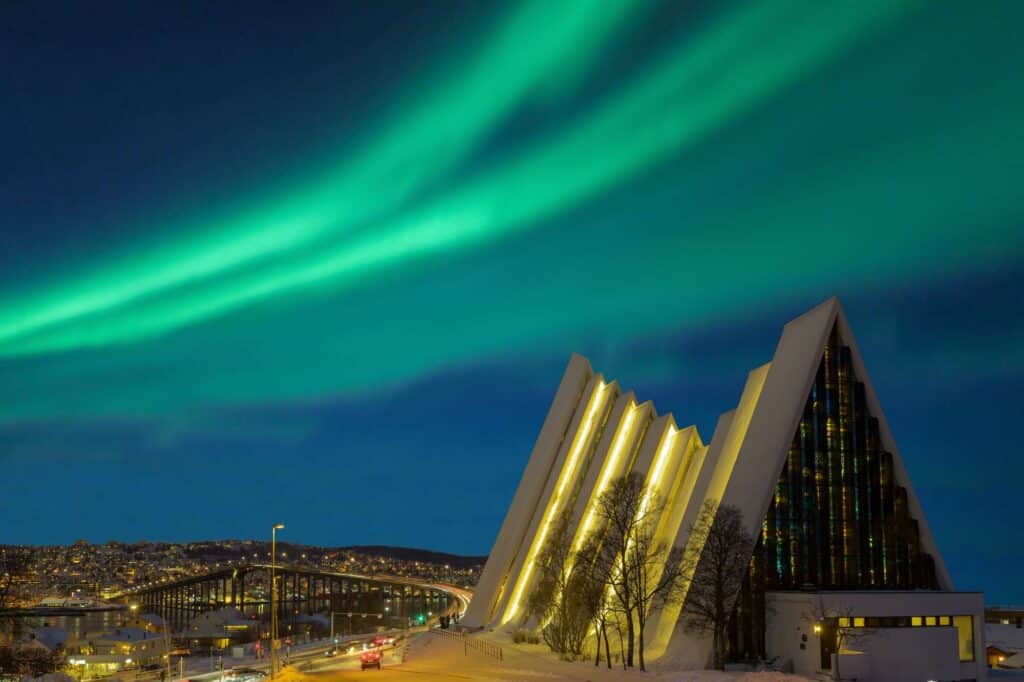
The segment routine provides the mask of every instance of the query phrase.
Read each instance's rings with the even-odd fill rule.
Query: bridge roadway
[[[367,576],[286,564],[276,566],[279,616],[283,622],[300,613],[310,614],[336,612],[348,615],[348,629],[354,628],[353,618],[377,619],[377,624],[400,627],[408,624],[409,619],[447,612],[453,607],[461,612],[468,601],[469,592],[450,586],[433,584],[399,576]],[[137,604],[142,612],[159,614],[176,629],[186,626],[197,614],[231,605],[245,613],[269,619],[271,564],[249,563],[165,582],[153,582],[126,590],[113,598],[128,604]]]

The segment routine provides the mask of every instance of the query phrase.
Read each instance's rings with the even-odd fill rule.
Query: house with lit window
[[[659,415],[654,406],[595,372],[587,360],[575,354],[570,360],[463,621],[466,626],[508,630],[534,626],[524,608],[536,580],[534,565],[552,521],[569,509],[578,541],[589,531],[595,503],[611,480],[636,472],[665,503],[657,527],[660,541],[701,552],[704,539],[690,532],[705,502],[739,508],[751,538],[747,578],[731,601],[730,652],[736,660],[774,659],[795,673],[812,676],[841,669],[843,677],[877,680],[933,679],[972,680],[986,679],[983,594],[955,591],[841,305],[834,297],[785,325],[771,361],[750,371],[735,408],[721,415],[707,444],[694,426],[679,426],[672,413]],[[685,631],[686,600],[654,610],[645,629],[645,657],[662,669],[703,668],[709,663],[711,643]]]
[[[125,627],[98,634],[90,634],[76,640],[69,641],[65,647],[68,663],[75,676],[81,679],[104,677],[126,670],[135,670],[165,663],[168,651],[168,641],[163,635],[132,627]]]
[[[194,618],[179,635],[180,639],[187,641],[188,645],[200,649],[210,648],[223,649],[233,644],[245,643],[257,639],[257,622],[244,616],[239,609],[231,607],[224,607],[205,612]]]

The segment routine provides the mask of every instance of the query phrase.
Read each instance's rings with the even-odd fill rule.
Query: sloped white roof
[[[1003,668],[1018,669],[1024,669],[1024,652],[1019,652],[999,663],[999,667]]]
[[[89,636],[88,639],[94,641],[135,642],[150,639],[155,639],[162,636],[139,628],[126,627],[124,628],[119,628],[97,635]]]
[[[985,623],[985,634],[986,644],[997,646],[1004,650],[1019,652],[1024,651],[1024,628],[1018,628],[1012,624],[1001,624]]]

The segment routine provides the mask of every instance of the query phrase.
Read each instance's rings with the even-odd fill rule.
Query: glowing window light
[[[525,564],[515,589],[510,603],[502,620],[502,624],[508,623],[516,615],[523,592],[530,579],[536,554],[543,545],[552,521],[556,517],[563,493],[571,478],[586,443],[589,439],[595,415],[603,404],[606,385],[603,381],[599,381],[597,390],[584,416],[583,424],[579,430],[571,448],[567,462],[562,471],[555,493],[542,521],[541,528],[530,548]]]

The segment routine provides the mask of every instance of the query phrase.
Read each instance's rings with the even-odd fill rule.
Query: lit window
[[[940,616],[938,622],[939,626],[948,626],[951,624],[949,616]]]
[[[922,617],[916,616],[911,618],[911,624],[913,627],[917,627],[922,625]]]
[[[838,619],[840,628],[841,627],[850,627],[850,618],[849,618],[842,617]]]
[[[974,661],[973,624],[973,617],[969,615],[963,615],[961,616],[954,616],[952,620],[954,625],[958,631],[959,657],[962,662]]]
[[[932,616],[925,618],[925,625],[928,626],[935,626],[936,624],[936,617]]]
[[[865,619],[862,617],[856,617],[853,619],[853,623],[854,627],[864,627],[865,625]]]

